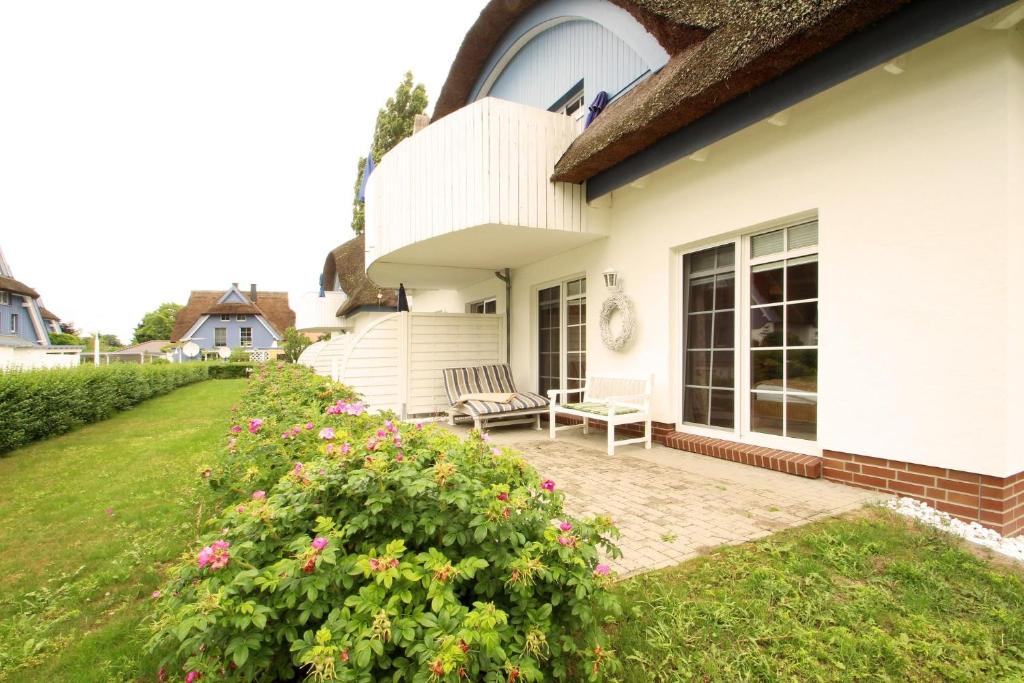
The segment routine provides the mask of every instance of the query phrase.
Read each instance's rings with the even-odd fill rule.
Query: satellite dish
[[[182,347],[182,351],[186,356],[190,358],[194,358],[199,355],[201,349],[198,345],[191,341],[185,343]]]
[[[227,347],[219,347],[217,351],[218,354],[221,359],[226,360],[231,357],[231,350]]]

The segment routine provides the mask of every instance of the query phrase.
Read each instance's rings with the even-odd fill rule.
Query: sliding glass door
[[[576,278],[538,290],[537,294],[538,318],[538,391],[544,396],[549,389],[574,389],[583,387],[586,375],[586,278]]]
[[[736,288],[735,283],[735,244],[731,243],[685,256],[687,316],[685,342],[684,421],[693,424],[730,428],[735,427],[735,387],[734,358]]]
[[[683,423],[726,430],[738,435],[749,433],[813,441],[817,440],[818,367],[818,221],[810,221],[757,234],[683,256]]]

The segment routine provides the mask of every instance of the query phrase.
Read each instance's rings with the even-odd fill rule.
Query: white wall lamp
[[[613,269],[608,269],[603,272],[604,281],[606,288],[614,292],[621,292],[621,284],[618,272]]]

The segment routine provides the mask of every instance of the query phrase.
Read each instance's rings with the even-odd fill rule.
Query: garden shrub
[[[102,420],[154,396],[166,393],[175,388],[207,378],[206,367],[198,364],[158,365],[117,365],[0,372],[0,455],[33,441],[64,433],[80,425]]]
[[[211,379],[226,379],[247,378],[257,365],[250,362],[233,362],[218,362],[208,363],[208,374]]]
[[[155,592],[150,650],[162,653],[166,675],[185,680],[490,681],[601,680],[618,666],[607,646],[596,614],[616,614],[616,603],[607,590],[611,571],[599,559],[599,547],[614,558],[616,530],[608,518],[574,519],[565,514],[562,494],[554,481],[544,480],[517,454],[494,446],[479,432],[463,440],[441,428],[399,423],[385,415],[369,416],[353,398],[327,401],[335,392],[350,393],[297,366],[260,370],[236,411],[224,459],[202,473],[235,498],[210,524],[210,531],[170,569],[167,583]],[[278,480],[264,485],[266,467],[285,468]]]

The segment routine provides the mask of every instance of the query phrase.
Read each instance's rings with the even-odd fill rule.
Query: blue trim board
[[[587,180],[587,200],[591,201],[666,166],[734,133],[782,111],[849,79],[1009,5],[1014,0],[917,0],[875,24],[850,36],[778,77],[732,100],[701,118]]]

